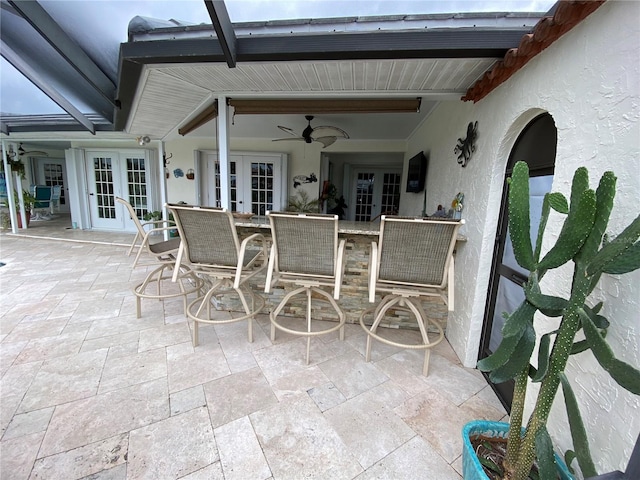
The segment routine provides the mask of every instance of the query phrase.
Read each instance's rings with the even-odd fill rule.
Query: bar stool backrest
[[[381,220],[378,255],[379,269],[378,280],[383,282],[404,283],[441,288],[447,284],[447,273],[455,245],[458,230],[461,225],[461,221],[436,220],[408,217],[397,217],[383,216]]]
[[[271,222],[272,236],[277,257],[277,269],[282,273],[334,277],[336,273],[336,263],[338,243],[338,219],[337,215],[284,212],[269,212],[268,216]]]
[[[193,264],[222,266],[236,268],[238,261],[240,246],[234,221],[233,216],[230,212],[224,209],[212,207],[168,205],[174,216],[188,261]]]

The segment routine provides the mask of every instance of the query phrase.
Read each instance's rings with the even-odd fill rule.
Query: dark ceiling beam
[[[46,79],[27,63],[7,45],[3,41],[1,46],[2,56],[21,73],[46,95],[86,129],[95,135],[95,125],[69,101],[65,96],[49,85]]]
[[[272,114],[333,114],[356,113],[414,113],[420,111],[421,98],[372,98],[368,99],[360,98],[320,99],[315,98],[295,99],[236,99],[232,98],[228,100],[230,106],[234,107],[234,114],[240,115],[247,114],[257,115]]]
[[[518,45],[523,35],[530,32],[530,27],[497,31],[489,31],[470,28],[466,29],[452,29],[396,32],[352,33],[342,32],[338,34],[261,36],[241,37],[237,39],[236,62],[267,61],[315,61],[375,59],[440,58],[502,58],[510,48]],[[145,64],[216,62],[226,62],[225,55],[217,39],[185,39],[179,40],[130,42],[121,45],[121,58]]]
[[[223,0],[203,0],[207,9],[219,42],[225,57],[227,65],[232,69],[236,66],[236,50],[237,41],[233,27]]]
[[[115,85],[111,80],[95,63],[67,34],[36,0],[7,0],[19,13],[66,61],[70,65],[91,85],[96,92],[114,106]]]
[[[192,131],[207,123],[211,120],[217,117],[218,113],[218,103],[216,99],[214,102],[204,109],[204,110],[191,120],[178,129],[178,133],[183,136],[186,135]]]

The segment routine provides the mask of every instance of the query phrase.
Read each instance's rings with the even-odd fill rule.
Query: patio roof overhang
[[[227,55],[216,38],[204,38],[133,42],[122,44],[121,50],[118,100],[121,107],[115,114],[115,128],[135,134],[150,134],[158,139],[167,136],[206,110],[216,96],[223,95],[239,98],[412,98],[421,97],[427,100],[460,99],[471,85],[528,32],[529,27],[496,32],[461,29],[391,32],[288,35],[240,37],[235,44],[234,68],[229,68]]]
[[[121,44],[119,60],[114,62],[117,75],[109,73],[112,67],[90,60],[96,57],[95,45],[81,45],[57,15],[51,12],[52,4],[12,0],[1,4],[12,15],[3,15],[3,57],[14,50],[15,65],[23,61],[25,74],[66,111],[67,115],[31,116],[2,115],[2,132],[6,135],[35,132],[102,132],[106,129],[130,135],[150,134],[153,139],[165,139],[202,114],[217,98],[321,99],[422,98],[422,111],[429,111],[438,100],[460,99],[472,85],[527,34],[544,14],[482,13],[283,20],[231,24],[222,0],[203,0],[210,13],[212,25],[170,26],[153,25],[145,31],[129,31],[129,41]],[[13,27],[16,35],[7,35]]]

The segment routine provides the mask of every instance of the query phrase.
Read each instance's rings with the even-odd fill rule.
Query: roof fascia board
[[[210,17],[219,42],[224,54],[228,68],[234,68],[236,64],[237,41],[234,29],[223,0],[205,0],[204,2]]]
[[[95,134],[95,125],[83,114],[67,100],[65,96],[53,88],[47,85],[46,79],[42,78],[35,69],[23,61],[9,46],[2,42],[2,56],[27,78],[46,95],[77,121],[93,134]]]
[[[501,30],[457,29],[422,31],[355,33],[347,33],[316,35],[297,35],[257,36],[237,39],[237,62],[314,61],[372,59],[431,58],[500,58],[511,48],[518,45],[523,35],[531,31],[529,27],[515,29]],[[149,64],[216,62],[225,62],[225,57],[217,38],[131,42],[121,44],[122,59]]]
[[[118,107],[115,111],[114,120],[114,131],[126,130],[126,124],[130,115],[138,85],[141,79],[144,67],[143,63],[127,60],[123,58],[122,49],[123,44],[121,44],[120,61],[120,80],[117,95],[117,101]]]
[[[28,125],[8,125],[8,132],[1,131],[8,135],[19,133],[30,133],[53,132],[86,132],[87,130],[85,127],[77,124],[73,125],[69,124],[57,124],[59,125],[33,123]],[[91,135],[96,135],[96,132],[112,132],[113,130],[112,125],[96,125],[94,131],[90,131]]]
[[[67,34],[37,1],[7,0],[20,14],[72,67],[105,99],[115,107],[114,98],[115,86],[111,80]]]

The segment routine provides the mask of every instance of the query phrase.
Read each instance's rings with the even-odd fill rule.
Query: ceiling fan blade
[[[323,136],[325,137],[314,138],[314,140],[323,144],[323,148],[324,148],[336,142],[337,138],[338,137],[332,136]]]
[[[305,139],[301,137],[296,137],[294,138],[286,138],[274,139],[271,141],[305,141]]]
[[[22,153],[21,152],[20,156],[26,155],[27,156],[48,156],[48,153],[43,151],[26,151]]]
[[[333,136],[345,138],[347,139],[351,137],[343,130],[337,127],[333,126],[318,126],[313,129],[312,137],[314,138],[318,137]]]
[[[280,126],[277,127],[286,133],[287,133],[295,137],[297,137],[300,135],[290,128],[283,126],[278,125]]]

